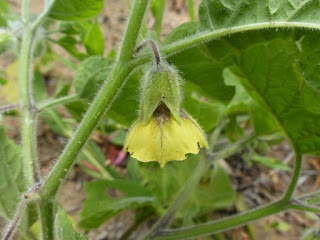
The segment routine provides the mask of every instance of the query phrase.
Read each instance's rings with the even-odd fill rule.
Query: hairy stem
[[[7,240],[11,239],[20,220],[22,216],[27,205],[27,201],[29,200],[33,201],[37,199],[38,195],[35,197],[33,197],[33,194],[39,189],[40,185],[41,184],[36,184],[25,194],[24,195],[22,200],[19,205],[17,209],[14,217],[7,231],[4,236],[3,240]]]
[[[15,109],[19,107],[19,104],[17,103],[15,104],[11,104],[3,106],[0,107],[0,113],[3,112],[9,111]]]
[[[249,31],[265,29],[278,28],[298,28],[314,30],[320,30],[320,24],[315,24],[300,22],[294,22],[276,21],[274,22],[264,22],[251,24],[232,27],[222,28],[217,30],[203,31],[185,38],[169,44],[162,47],[161,50],[162,54],[170,56],[178,53],[185,49],[196,46],[203,43],[223,37],[238,33]],[[133,66],[137,66],[142,64],[148,62],[152,56],[150,54],[146,54],[139,57],[134,61],[132,63]]]
[[[22,6],[22,11],[23,15],[24,27],[23,39],[21,48],[19,64],[20,64],[19,69],[20,70],[19,77],[20,101],[21,112],[22,116],[22,133],[23,155],[23,164],[25,172],[26,183],[28,188],[31,188],[34,184],[40,180],[38,164],[37,160],[36,143],[36,135],[35,131],[36,123],[35,117],[36,111],[34,104],[32,93],[31,84],[32,80],[30,74],[31,64],[32,46],[33,34],[30,28],[28,13],[29,9],[29,0],[24,0]]]
[[[101,90],[96,97],[87,112],[78,129],[74,134],[61,155],[58,161],[45,182],[42,190],[42,194],[45,199],[49,199],[51,196],[55,195],[62,181],[73,163],[75,159],[106,110],[110,108],[111,104],[127,78],[134,67],[131,67],[127,64],[133,57],[134,50],[136,45],[136,42],[144,15],[149,0],[136,0],[134,4],[127,28],[125,34],[119,58],[115,66],[110,75],[109,79],[104,84]]]
[[[37,105],[38,111],[40,112],[46,109],[57,105],[64,104],[78,100],[80,98],[75,94],[73,95],[67,96],[55,99],[45,101],[41,102]]]
[[[289,208],[287,204],[283,201],[279,201],[263,207],[258,208],[254,210],[219,220],[210,222],[192,227],[185,228],[174,230],[164,230],[158,233],[158,235],[152,239],[160,240],[189,239],[194,238],[200,236],[204,236],[209,235],[238,226],[243,225],[255,220],[283,211],[287,210]]]
[[[25,200],[24,198],[20,203],[16,212],[14,218],[12,222],[3,239],[4,240],[10,240],[13,235],[18,223],[21,218],[26,206],[27,202],[26,198]]]
[[[154,41],[152,40],[147,40],[144,42],[136,48],[135,53],[136,53],[140,52],[143,48],[147,46],[148,42],[151,45],[153,52],[156,64],[159,65],[161,60],[159,51]]]
[[[55,214],[54,209],[54,200],[55,199],[52,198],[48,199],[41,199],[38,203],[38,211],[40,219],[41,231],[41,239],[50,240],[54,240],[54,218]]]

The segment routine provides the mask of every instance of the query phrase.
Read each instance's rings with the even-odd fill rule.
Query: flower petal
[[[200,127],[192,117],[182,112],[181,117],[181,124],[179,124],[171,114],[169,119],[161,119],[152,117],[148,124],[144,125],[143,120],[138,120],[134,123],[129,132],[126,140],[125,147],[131,154],[135,158],[143,162],[157,161],[162,168],[168,161],[177,160],[179,161],[187,159],[186,155],[190,153],[194,154],[198,153],[201,147],[208,148],[208,144],[205,136]]]

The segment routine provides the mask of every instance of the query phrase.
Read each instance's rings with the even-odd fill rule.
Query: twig
[[[156,64],[159,65],[161,60],[159,52],[157,47],[154,41],[152,40],[147,40],[144,42],[136,48],[135,53],[136,54],[140,52],[143,48],[147,46],[147,44],[150,44],[152,48],[154,55]]]
[[[37,199],[37,197],[33,197],[33,195],[32,194],[36,192],[40,187],[40,184],[35,184],[25,195],[24,193],[23,199],[20,203],[17,210],[13,220],[3,239],[4,240],[9,240],[11,237],[13,233],[14,233],[18,223],[21,218],[28,201],[32,201]]]
[[[54,99],[41,102],[37,105],[38,107],[38,111],[40,112],[50,107],[56,106],[57,105],[64,104],[78,100],[79,98],[75,93],[74,95],[66,96],[59,98]]]
[[[9,111],[15,109],[19,107],[19,104],[17,103],[13,104],[11,104],[3,106],[0,107],[0,113],[3,112]]]

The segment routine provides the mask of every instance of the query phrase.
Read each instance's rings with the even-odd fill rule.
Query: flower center
[[[161,101],[157,108],[156,109],[153,113],[154,117],[158,120],[156,121],[160,121],[162,122],[163,120],[168,122],[170,121],[170,117],[171,113],[169,109],[166,105],[166,104]]]

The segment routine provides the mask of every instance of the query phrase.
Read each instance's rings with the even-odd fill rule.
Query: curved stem
[[[80,98],[75,94],[73,95],[67,96],[51,100],[44,101],[39,103],[37,106],[39,112],[44,111],[46,109],[57,105],[64,104],[78,100]]]
[[[263,207],[258,208],[254,210],[219,220],[210,222],[192,227],[178,229],[176,230],[171,230],[163,231],[159,232],[157,236],[152,239],[159,240],[166,240],[185,239],[189,239],[201,236],[211,235],[211,234],[215,233],[248,223],[255,220],[280,212],[287,210],[289,208],[286,202],[279,201]]]
[[[159,65],[161,60],[160,56],[159,51],[154,41],[152,40],[147,40],[144,42],[136,48],[135,53],[137,53],[141,51],[148,43],[151,45],[155,59],[156,64]]]
[[[144,14],[149,0],[136,0],[134,4],[124,38],[119,59],[111,73],[109,79],[104,84],[101,90],[96,97],[88,110],[77,131],[76,131],[64,150],[55,166],[45,182],[42,190],[42,194],[45,199],[49,199],[51,196],[55,195],[62,181],[63,180],[78,154],[84,145],[99,121],[106,111],[110,108],[111,104],[127,78],[133,69],[133,67],[127,64],[133,57],[134,50]]]
[[[296,148],[292,142],[292,145],[295,149],[296,160],[295,161],[294,171],[292,175],[291,180],[287,189],[283,197],[283,200],[289,202],[293,194],[297,184],[301,169],[302,159],[302,157],[300,153]]]
[[[265,29],[278,28],[296,28],[311,29],[320,30],[320,24],[316,24],[300,22],[294,22],[276,21],[274,22],[265,22],[257,23],[234,27],[222,28],[218,30],[210,31],[204,31],[175,42],[169,44],[162,47],[161,50],[162,54],[169,55],[173,55],[178,53],[185,49],[196,46],[203,43],[222,37],[228,36],[232,34],[244,32],[248,31]],[[151,56],[150,54],[146,54],[139,57],[134,61],[132,63],[133,66],[137,66],[145,63],[150,60]]]

